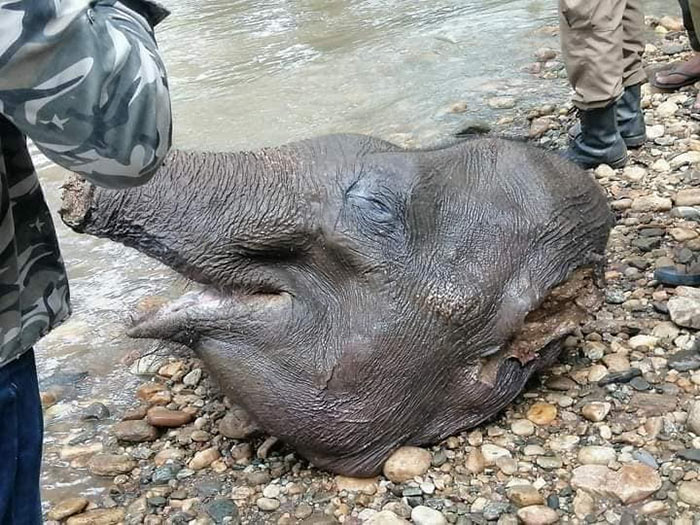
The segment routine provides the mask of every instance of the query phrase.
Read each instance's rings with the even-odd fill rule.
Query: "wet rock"
[[[233,407],[219,422],[219,432],[224,436],[231,439],[247,439],[255,435],[261,431],[258,425],[253,421],[245,410],[240,407]]]
[[[432,457],[430,452],[424,449],[416,447],[401,447],[392,454],[385,464],[383,469],[385,477],[395,483],[401,483],[409,480],[416,476],[421,476],[427,472],[431,465],[431,461]]]
[[[532,120],[529,130],[528,134],[531,139],[536,139],[541,137],[549,130],[552,125],[551,119],[546,117],[539,117]]]
[[[120,474],[124,474],[128,473],[135,468],[136,464],[128,455],[106,454],[95,454],[90,460],[88,464],[88,468],[91,474],[99,476],[108,476],[112,477]]]
[[[193,414],[182,411],[171,410],[161,407],[153,407],[147,411],[147,422],[156,427],[174,428],[182,426],[192,421],[194,418]]]
[[[201,470],[210,466],[213,462],[217,460],[221,457],[220,453],[218,449],[214,447],[210,447],[210,448],[197,452],[187,466],[191,469],[195,471]]]
[[[74,497],[63,500],[54,506],[52,508],[47,514],[48,519],[51,520],[61,521],[67,518],[83,511],[89,503],[87,499],[80,497]]]
[[[691,405],[688,413],[688,417],[686,422],[687,428],[695,434],[700,436],[700,400],[695,400]]]
[[[487,104],[490,108],[502,110],[503,109],[511,109],[515,107],[518,101],[513,97],[509,96],[498,96],[487,99]]]
[[[122,415],[122,421],[127,421],[140,420],[145,418],[147,414],[148,407],[144,405],[139,406],[128,410]]]
[[[687,481],[681,483],[678,489],[678,498],[685,503],[694,507],[700,507],[700,481]]]
[[[557,415],[557,409],[555,406],[548,403],[543,403],[536,403],[531,406],[527,413],[527,419],[540,426],[544,426],[548,425],[554,421]]]
[[[534,505],[540,505],[544,503],[543,497],[536,488],[530,485],[517,485],[507,489],[507,497],[512,503],[519,507],[526,507]]]
[[[536,60],[539,62],[547,62],[552,60],[557,57],[557,51],[551,48],[540,48],[536,50],[534,55]]]
[[[412,510],[411,517],[412,520],[415,525],[447,525],[447,519],[438,511],[425,506],[417,506]]]
[[[83,412],[81,416],[81,420],[100,420],[108,418],[110,415],[110,411],[104,404],[99,402],[96,402],[89,405]]]
[[[518,510],[517,515],[525,525],[548,525],[556,523],[559,521],[559,517],[556,511],[546,506],[540,505],[535,505],[533,506],[525,507]]]
[[[583,465],[607,465],[616,459],[616,452],[612,447],[598,446],[585,446],[580,449],[578,455],[578,461]]]
[[[123,521],[126,514],[125,509],[121,508],[111,508],[107,509],[96,509],[88,511],[84,513],[75,515],[69,518],[66,523],[68,525],[112,525],[117,524]]]
[[[169,461],[178,461],[184,458],[185,453],[181,449],[173,448],[165,448],[157,453],[154,458],[154,462],[156,466],[161,466],[165,464]]]
[[[62,448],[59,454],[60,460],[69,461],[81,457],[90,456],[103,451],[103,443],[90,443],[92,444],[83,445],[67,446]]]
[[[360,492],[365,494],[372,495],[377,492],[378,482],[378,477],[368,478],[355,478],[343,476],[336,476],[335,480],[338,491],[356,492]]]
[[[653,195],[644,196],[635,198],[632,203],[631,210],[638,212],[656,212],[667,211],[671,209],[673,205],[671,199]]]
[[[586,404],[582,407],[581,412],[584,417],[590,421],[597,422],[603,421],[607,416],[611,409],[611,404],[607,402],[599,402],[590,402]]]
[[[185,363],[182,361],[176,361],[165,364],[158,369],[158,375],[168,378],[174,378],[182,375],[185,369]]]
[[[112,429],[113,434],[120,440],[128,442],[144,442],[156,440],[158,436],[157,429],[143,420],[137,421],[123,421],[114,425]]]
[[[598,386],[604,387],[609,384],[620,383],[627,383],[633,379],[634,377],[638,377],[642,375],[641,369],[635,368],[629,368],[631,369],[622,372],[618,372],[610,373],[605,376],[597,382]]]
[[[159,383],[153,382],[149,382],[141,385],[137,388],[136,394],[137,398],[147,402],[157,393],[167,391],[167,388],[163,385]]]
[[[155,375],[159,369],[164,364],[165,360],[163,356],[153,353],[149,353],[138,358],[130,367],[130,373],[134,375],[144,376]]]
[[[682,459],[689,461],[700,463],[700,449],[696,448],[690,449],[682,450],[677,453],[677,456]]]

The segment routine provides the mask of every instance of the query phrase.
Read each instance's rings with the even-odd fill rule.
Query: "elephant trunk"
[[[238,260],[242,264],[254,257],[279,257],[292,255],[308,244],[315,220],[314,202],[319,202],[302,152],[289,148],[278,148],[251,153],[222,153],[172,152],[151,182],[143,186],[125,190],[112,190],[96,187],[76,177],[70,178],[64,186],[61,216],[64,222],[75,231],[108,238],[134,248],[160,261],[193,280],[207,284],[221,284],[223,268],[232,269]]]

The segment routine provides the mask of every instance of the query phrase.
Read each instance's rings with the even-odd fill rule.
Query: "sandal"
[[[687,273],[679,271],[676,267],[672,266],[658,268],[654,273],[654,278],[662,284],[670,286],[700,286],[700,274],[694,273]]]
[[[650,77],[649,82],[653,87],[664,90],[676,90],[682,87],[690,85],[700,80],[700,74],[690,74],[675,70],[669,70],[664,69],[657,71]],[[657,76],[659,73],[663,73],[668,76],[675,75],[679,76],[683,79],[674,83],[670,82],[666,83],[659,82]]]

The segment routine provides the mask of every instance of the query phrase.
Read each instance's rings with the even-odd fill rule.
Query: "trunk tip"
[[[59,213],[64,223],[74,230],[80,232],[82,231],[90,210],[94,191],[94,186],[77,175],[71,175],[66,180],[62,187],[62,201]]]

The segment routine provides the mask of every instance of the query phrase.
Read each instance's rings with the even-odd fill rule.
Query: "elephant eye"
[[[363,216],[368,220],[381,223],[387,223],[394,221],[395,215],[389,205],[384,201],[374,196],[361,195],[357,194],[348,194],[347,198],[348,202],[353,208],[355,212]]]

